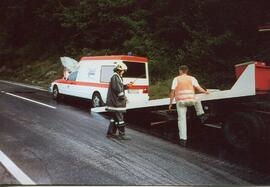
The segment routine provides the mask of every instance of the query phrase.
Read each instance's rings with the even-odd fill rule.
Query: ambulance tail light
[[[144,94],[148,94],[148,88],[144,88],[143,91]]]

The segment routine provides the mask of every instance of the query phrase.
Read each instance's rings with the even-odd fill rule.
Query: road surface
[[[132,141],[112,141],[105,137],[109,121],[105,118],[97,114],[91,114],[82,107],[83,103],[79,102],[73,104],[53,101],[48,92],[0,81],[0,150],[24,175],[16,178],[14,172],[0,156],[0,184],[17,184],[26,183],[26,177],[35,184],[70,184],[93,185],[214,185],[239,184],[243,185],[254,184],[270,184],[269,174],[255,170],[245,166],[232,163],[209,154],[189,148],[184,148],[178,145],[148,134],[128,128],[127,133],[132,137]]]

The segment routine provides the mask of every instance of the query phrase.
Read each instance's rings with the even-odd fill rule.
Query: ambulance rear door
[[[149,82],[148,65],[146,62],[137,62],[127,61],[123,61],[127,66],[128,67],[128,71],[123,75],[124,80],[124,84],[126,84],[130,82],[134,82],[134,84],[130,89],[126,90],[126,95],[129,101],[128,105],[133,105],[145,103],[149,100],[148,90],[149,86]]]

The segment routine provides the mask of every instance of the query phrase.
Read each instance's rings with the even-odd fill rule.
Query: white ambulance
[[[143,105],[148,102],[149,98],[148,92],[149,84],[148,63],[148,59],[143,57],[131,56],[120,55],[118,56],[92,56],[82,57],[79,63],[73,60],[72,69],[67,78],[63,78],[52,82],[49,89],[52,93],[54,98],[57,99],[61,95],[66,95],[78,97],[87,99],[91,99],[92,107],[98,107],[103,105],[106,101],[107,93],[110,80],[113,74],[113,70],[118,62],[122,62],[126,64],[129,70],[124,74],[123,80],[124,84],[134,82],[133,86],[127,90],[126,89],[126,94],[128,101],[127,105],[130,106]]]

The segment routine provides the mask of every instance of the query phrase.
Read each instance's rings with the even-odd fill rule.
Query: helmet
[[[128,68],[127,67],[125,63],[121,62],[117,62],[116,65],[115,70],[127,71]]]

